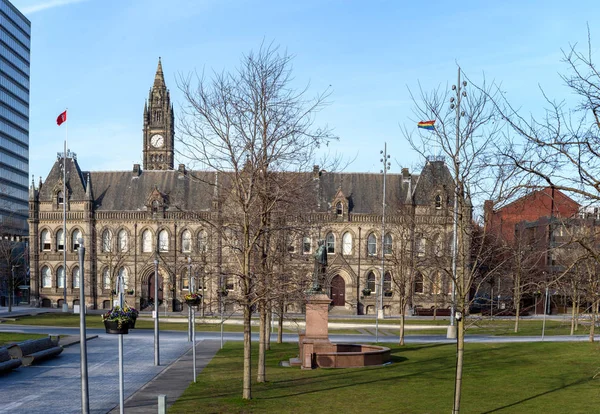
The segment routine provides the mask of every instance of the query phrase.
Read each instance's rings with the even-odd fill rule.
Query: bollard
[[[166,414],[167,402],[167,396],[163,394],[159,395],[158,396],[158,414]]]

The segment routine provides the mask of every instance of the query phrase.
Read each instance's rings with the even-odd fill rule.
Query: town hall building
[[[209,314],[224,310],[236,312],[239,287],[235,276],[227,270],[227,252],[220,223],[224,177],[213,171],[190,171],[181,163],[175,169],[175,122],[174,111],[159,60],[153,84],[143,110],[142,165],[136,164],[128,171],[87,171],[70,152],[58,158],[45,180],[31,184],[29,195],[29,215],[31,302],[43,307],[62,307],[65,294],[69,308],[79,304],[80,279],[85,277],[86,307],[93,309],[111,308],[117,275],[123,278],[128,305],[150,310],[155,302],[154,285],[158,274],[159,304],[171,311],[185,310],[183,296],[190,291],[191,276],[203,296],[202,312]],[[386,174],[386,226],[382,236],[383,175],[372,173],[339,173],[320,170],[318,166],[306,173],[312,181],[314,192],[303,208],[306,226],[299,236],[290,237],[287,248],[288,271],[306,278],[306,284],[298,283],[298,295],[289,295],[284,311],[302,312],[301,290],[310,285],[314,254],[319,239],[326,243],[328,270],[324,286],[331,298],[333,307],[354,314],[368,314],[382,308],[387,315],[400,313],[400,295],[409,296],[408,307],[419,306],[449,308],[451,255],[454,185],[450,172],[442,159],[430,158],[419,174],[412,174],[405,167],[400,174]],[[81,239],[85,249],[84,271],[80,270],[78,255]],[[63,229],[63,207],[66,207],[66,235]]]

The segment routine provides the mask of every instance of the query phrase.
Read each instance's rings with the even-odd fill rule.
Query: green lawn
[[[43,334],[30,334],[18,333],[4,332],[0,332],[0,346],[16,342],[21,342],[30,339],[35,339],[44,338],[48,336]]]
[[[241,400],[242,356],[242,343],[229,342],[200,374],[196,384],[192,384],[172,407],[168,413],[284,413],[360,412],[395,413],[443,413],[451,411],[454,385],[455,348],[453,344],[412,345],[392,348],[392,365],[361,369],[331,370],[320,369],[309,371],[278,366],[279,362],[297,355],[297,344],[273,344],[273,350],[268,353],[267,384],[253,384],[253,398],[250,402]],[[587,343],[515,343],[511,344],[466,344],[464,384],[461,413],[593,413],[600,404],[600,378],[593,377],[600,372],[600,345]]]

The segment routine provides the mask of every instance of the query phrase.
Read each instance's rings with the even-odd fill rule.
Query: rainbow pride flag
[[[430,130],[435,130],[434,123],[435,125],[435,120],[431,120],[427,121],[422,121],[418,123],[418,128],[420,128]]]

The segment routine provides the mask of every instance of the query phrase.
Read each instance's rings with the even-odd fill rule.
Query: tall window
[[[103,288],[106,289],[110,289],[112,288],[111,283],[111,278],[109,268],[104,268],[102,275],[103,284]]]
[[[417,240],[417,256],[421,257],[425,256],[426,250],[426,239],[422,237],[419,237]]]
[[[159,243],[159,251],[163,252],[167,252],[169,249],[169,235],[167,231],[163,229],[159,233],[158,237]]]
[[[375,274],[371,271],[369,271],[367,275],[367,286],[366,284],[367,289],[369,289],[373,292],[375,292],[376,282],[375,278]]]
[[[152,234],[149,230],[145,230],[142,234],[142,252],[147,253],[149,253],[153,251],[152,244],[153,246],[153,239]]]
[[[184,252],[191,252],[192,244],[192,236],[190,231],[186,229],[182,234],[181,247],[181,251]]]
[[[105,229],[102,234],[102,251],[105,252],[109,252],[111,251],[111,247],[112,235],[110,231],[111,230]]]
[[[181,288],[184,290],[189,290],[190,285],[189,284],[190,281],[187,267],[186,267],[182,269],[181,284],[182,284]]]
[[[386,233],[384,237],[384,254],[387,255],[388,255],[392,254],[393,243],[392,242],[392,237],[390,233]]]
[[[80,288],[80,268],[78,267],[74,267],[72,273],[72,286],[75,290],[75,288]]]
[[[152,213],[157,213],[159,209],[159,202],[156,200],[155,199],[152,203]]]
[[[125,289],[128,289],[129,281],[129,277],[127,269],[125,267],[121,267],[118,272],[118,276],[122,277],[124,290]]]
[[[49,251],[51,248],[51,241],[50,232],[47,230],[43,230],[41,233],[40,240],[40,244],[42,248],[43,251]]]
[[[60,190],[57,194],[57,204],[61,207],[64,202],[64,193],[61,191]]]
[[[57,288],[61,288],[61,289],[65,287],[65,271],[64,267],[60,266],[57,270],[57,279],[56,284]]]
[[[390,273],[386,271],[384,276],[383,287],[384,292],[388,292],[392,290],[392,280],[391,275]]]
[[[352,253],[352,234],[349,232],[345,232],[342,238],[342,254],[346,256],[351,255]]]
[[[225,279],[225,289],[229,290],[233,290],[234,288],[234,286],[233,277],[229,276],[228,275]]]
[[[435,208],[437,209],[441,209],[442,205],[442,199],[441,195],[437,194],[435,198]]]
[[[52,287],[52,276],[50,268],[48,266],[44,266],[41,270],[42,287],[44,288],[48,288]]]
[[[56,238],[57,248],[58,251],[64,251],[65,244],[64,231],[61,229],[59,229],[56,234]]]
[[[414,287],[414,293],[422,293],[424,292],[423,279],[423,275],[419,272],[417,272],[415,276]]]
[[[82,234],[80,230],[76,229],[75,229],[72,234],[72,249],[73,251],[77,251],[80,245],[80,243],[79,239],[82,238]]]
[[[302,250],[303,254],[310,254],[311,252],[311,238],[307,236],[305,236],[303,237]]]
[[[342,216],[343,214],[343,206],[341,202],[338,202],[336,205],[336,212],[337,216]]]
[[[376,237],[374,233],[372,233],[368,236],[367,241],[367,254],[370,256],[375,256],[377,252],[377,242]]]
[[[126,230],[125,229],[121,229],[118,234],[118,247],[120,252],[127,252],[128,250],[128,234]]]
[[[333,233],[331,232],[326,235],[326,249],[328,254],[334,254],[335,252],[335,237]]]
[[[208,243],[206,231],[202,230],[198,232],[198,238],[197,236],[198,242],[197,247],[199,252],[201,253],[206,252]]]

